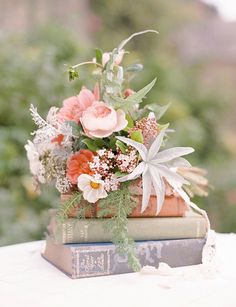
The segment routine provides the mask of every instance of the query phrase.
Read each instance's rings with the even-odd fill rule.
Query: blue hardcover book
[[[54,244],[53,240],[48,236],[46,243],[46,248],[42,255],[47,260],[58,268],[72,278],[78,278],[128,273],[132,272],[132,270],[128,265],[126,256],[120,256],[116,251],[114,244],[110,243],[88,243],[66,244]],[[136,242],[137,250],[137,255],[142,266],[148,265],[158,267],[160,262],[164,262],[173,267],[193,265],[200,264],[202,260],[202,250],[206,240],[202,238],[196,238],[194,239],[167,240],[149,241],[142,241]]]

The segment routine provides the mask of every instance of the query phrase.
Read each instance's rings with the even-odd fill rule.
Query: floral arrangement
[[[144,105],[143,100],[155,84],[156,78],[143,88],[137,91],[130,88],[129,81],[133,75],[142,70],[143,66],[137,63],[124,68],[121,63],[127,52],[124,48],[133,37],[148,32],[158,33],[153,30],[146,30],[132,35],[111,52],[103,52],[99,49],[95,49],[95,58],[90,61],[68,67],[69,79],[73,80],[79,77],[79,69],[85,65],[92,65],[95,79],[95,85],[93,90],[83,87],[77,95],[64,100],[61,108],[51,107],[45,120],[40,115],[32,104],[30,110],[33,119],[38,128],[33,134],[35,138],[25,146],[31,171],[37,183],[48,184],[53,183],[58,191],[62,194],[70,194],[69,200],[61,204],[58,211],[58,218],[61,222],[71,209],[80,203],[78,218],[85,218],[84,211],[99,201],[100,210],[99,214],[100,218],[110,215],[105,224],[108,230],[112,232],[114,241],[120,253],[128,254],[129,264],[137,271],[140,267],[135,255],[135,245],[127,230],[127,216],[136,205],[131,196],[130,187],[137,179],[142,180],[142,212],[147,208],[152,189],[157,195],[156,215],[161,210],[167,189],[171,189],[188,203],[194,194],[207,195],[207,180],[202,169],[191,167],[190,163],[182,157],[193,152],[193,148],[185,147],[165,148],[169,133],[168,124],[160,124],[160,119],[168,107],[154,104]]]

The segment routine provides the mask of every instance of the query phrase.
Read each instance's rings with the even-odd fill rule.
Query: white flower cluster
[[[36,108],[32,104],[30,108],[32,117],[38,128],[33,134],[34,136],[33,142],[29,141],[25,146],[30,167],[30,171],[39,183],[45,183],[55,179],[56,183],[56,188],[61,192],[69,191],[70,184],[66,177],[64,165],[72,150],[72,128],[66,123],[59,121],[57,117],[58,108],[54,107],[50,108],[46,120],[43,119],[38,113]],[[57,141],[58,136],[61,136],[61,142]]]
[[[131,173],[137,165],[137,157],[136,150],[131,150],[125,154],[121,154],[123,153],[118,154],[116,159],[117,161],[118,166],[121,171],[125,173]]]

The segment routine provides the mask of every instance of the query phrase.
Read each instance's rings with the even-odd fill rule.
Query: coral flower
[[[51,140],[51,143],[58,143],[58,145],[62,145],[62,143],[64,139],[64,135],[63,134],[59,134],[59,135]]]
[[[58,114],[58,118],[63,121],[67,120],[70,121],[74,121],[77,123],[79,123],[81,117],[83,112],[84,111],[96,100],[95,95],[89,90],[84,87],[77,96],[73,96],[63,101],[63,107],[59,110]]]
[[[125,113],[122,109],[116,110],[108,105],[101,101],[96,101],[88,108],[84,111],[80,121],[84,129],[84,130],[88,137],[93,137],[102,138],[110,136],[113,132],[117,132],[123,129],[127,126],[127,121],[125,117]]]
[[[81,150],[70,157],[67,162],[67,176],[72,184],[77,184],[77,180],[80,175],[83,174],[91,174],[92,172],[88,163],[93,161],[94,154],[91,150],[81,149]]]

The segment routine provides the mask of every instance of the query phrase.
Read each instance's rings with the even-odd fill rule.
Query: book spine
[[[207,226],[204,218],[198,216],[196,217],[172,218],[129,218],[128,223],[128,233],[135,241],[142,240],[178,239],[195,238],[205,238]],[[96,242],[111,242],[112,238],[110,233],[104,231],[104,220],[100,219],[89,219],[85,220],[71,219],[67,219],[63,224],[55,224],[55,217],[52,217],[49,227],[48,227],[50,235],[53,236],[57,244],[64,243],[73,243]]]
[[[205,243],[205,239],[186,239],[182,240],[171,240],[157,241],[141,242],[137,243],[137,255],[142,266],[148,265],[158,267],[160,262],[164,262],[173,267],[192,265],[200,264],[202,261],[202,250]],[[133,272],[128,265],[127,256],[121,256],[116,253],[114,245],[113,245],[103,247],[95,246],[83,249],[75,247],[72,248],[72,271],[71,278],[78,278],[109,275],[128,273]]]
[[[130,217],[157,217],[155,216],[164,217],[183,217],[188,209],[187,205],[181,197],[172,195],[170,196],[166,196],[161,210],[157,216],[156,213],[156,202],[157,204],[156,196],[151,195],[148,206],[143,213],[141,209],[142,205],[142,195],[133,195],[133,200],[138,204],[129,216]],[[85,213],[85,218],[95,218],[99,216],[100,207],[99,206],[99,200],[93,208],[88,209]],[[68,214],[68,218],[74,218],[77,216],[80,205],[79,204],[71,210]],[[69,199],[72,196],[69,194],[61,194],[61,201],[63,202]],[[110,218],[112,216],[103,216],[106,218]]]

